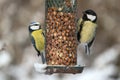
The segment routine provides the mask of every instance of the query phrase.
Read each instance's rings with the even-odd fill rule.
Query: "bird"
[[[95,39],[97,26],[97,14],[95,13],[96,12],[91,9],[88,9],[84,11],[83,12],[82,18],[79,18],[77,24],[77,39],[79,43],[84,45],[85,49],[85,53],[89,55],[90,53],[90,48],[93,43]]]
[[[41,54],[42,63],[44,64],[46,62],[45,57],[45,36],[44,31],[41,27],[40,23],[38,22],[31,22],[29,26],[29,33],[31,40],[32,43],[34,47],[37,52],[37,55],[40,56]]]

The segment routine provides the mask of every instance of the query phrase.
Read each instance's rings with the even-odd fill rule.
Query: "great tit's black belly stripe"
[[[80,35],[83,28],[84,21],[82,21],[79,27],[80,27],[80,28],[77,34],[77,40],[80,42],[81,35]]]

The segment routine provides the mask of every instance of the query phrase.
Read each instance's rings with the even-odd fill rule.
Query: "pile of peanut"
[[[50,65],[76,65],[76,58],[77,60],[76,56],[78,55],[76,55],[77,51],[77,45],[76,32],[76,28],[75,15],[74,13],[70,13],[69,11],[69,13],[61,12],[57,11],[57,8],[53,7],[48,8],[47,12],[46,21],[46,54],[47,64]]]

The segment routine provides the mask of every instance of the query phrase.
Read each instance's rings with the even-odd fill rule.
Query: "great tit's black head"
[[[32,22],[31,24],[30,22],[29,29],[30,32],[41,29],[41,26],[39,22]]]
[[[83,12],[83,18],[82,16],[83,20],[89,20],[93,22],[96,22],[97,18],[97,14],[92,10],[90,9]]]

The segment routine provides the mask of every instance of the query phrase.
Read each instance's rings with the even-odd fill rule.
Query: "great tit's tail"
[[[85,45],[85,53],[88,55],[90,55],[90,47],[87,45]]]

